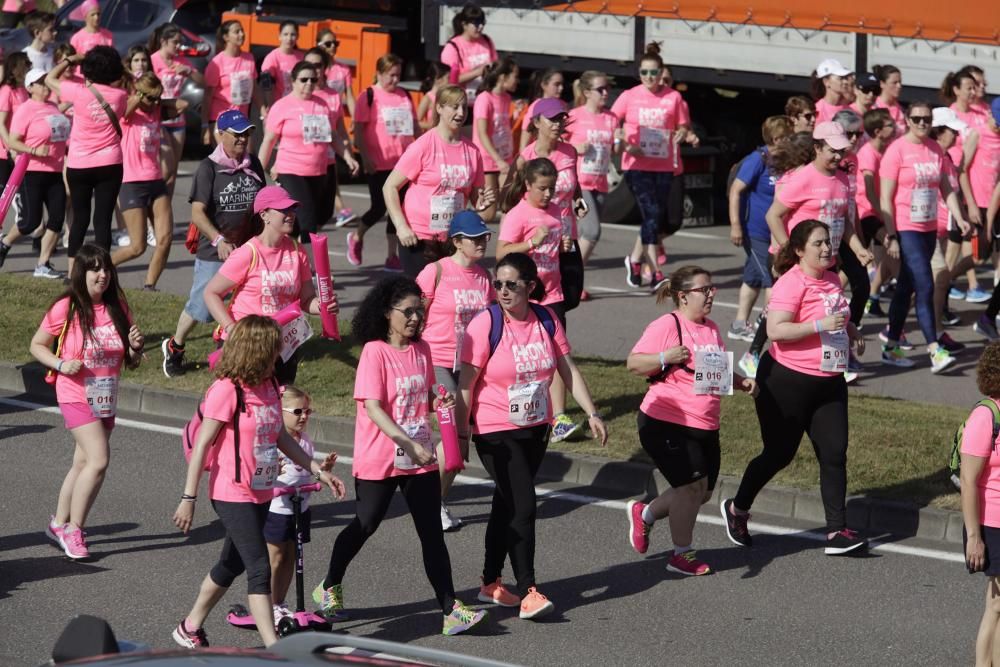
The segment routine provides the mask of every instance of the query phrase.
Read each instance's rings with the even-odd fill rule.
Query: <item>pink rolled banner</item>
[[[0,197],[0,222],[5,217],[22,182],[30,160],[30,155],[26,153],[21,153],[15,160],[14,167]]]
[[[274,315],[273,318],[277,322],[279,326],[283,327],[290,322],[296,319],[302,315],[301,307],[298,302],[293,302]]]
[[[450,408],[442,407],[440,400],[436,409],[442,443],[446,472],[458,472],[465,468],[459,445],[454,410]],[[446,393],[445,387],[439,384],[436,389],[439,399],[443,398]]]
[[[331,338],[339,342],[341,339],[338,322],[336,316],[327,310],[328,305],[334,300],[334,283],[331,275],[328,251],[328,241],[326,236],[311,233],[310,235],[314,266],[316,274],[318,295],[320,303],[320,316],[322,324],[322,332],[324,337]]]

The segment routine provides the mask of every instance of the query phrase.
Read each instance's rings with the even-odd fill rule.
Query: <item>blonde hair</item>
[[[574,106],[582,106],[586,103],[585,92],[591,89],[594,80],[601,78],[608,78],[604,72],[593,70],[587,70],[582,73],[579,78],[573,81],[572,85],[574,97]]]
[[[687,265],[679,268],[672,273],[668,280],[659,287],[656,292],[656,303],[660,304],[669,298],[673,300],[675,307],[680,306],[680,293],[691,288],[695,277],[699,275],[706,275],[711,277],[711,273],[707,270],[701,267],[694,265]]]
[[[296,400],[303,400],[307,403],[311,404],[311,396],[305,390],[301,389],[294,385],[289,384],[283,387],[281,397],[283,407],[287,406],[286,399],[290,402]]]
[[[403,62],[402,58],[392,53],[386,53],[377,60],[376,69],[378,74],[384,74],[390,70],[393,66],[402,66]]]
[[[460,104],[468,106],[467,96],[465,90],[459,86],[455,85],[449,85],[440,89],[436,95],[435,106],[446,106]]]
[[[152,72],[147,72],[134,82],[134,89],[144,95],[155,97],[161,96],[163,92],[163,85],[159,78]]]
[[[281,348],[281,330],[275,321],[269,317],[258,315],[249,315],[237,321],[224,345],[221,358],[214,371],[218,378],[228,378],[244,386],[250,387],[258,385],[273,376],[275,359]]]

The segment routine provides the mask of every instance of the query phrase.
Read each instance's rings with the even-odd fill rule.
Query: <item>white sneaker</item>
[[[56,270],[48,262],[44,264],[36,266],[34,270],[33,276],[37,278],[56,279],[61,279],[65,277],[64,274]]]
[[[276,604],[272,605],[274,622],[275,626],[277,627],[280,621],[284,618],[293,618],[294,616],[290,609],[288,607],[286,603]]]
[[[156,238],[153,230],[151,225],[147,225],[146,231],[146,235],[147,245],[151,247],[156,247]]]
[[[441,519],[442,529],[444,532],[448,532],[456,530],[462,525],[461,519],[454,517],[444,503],[441,504]]]
[[[130,244],[130,238],[126,232],[118,231],[113,236],[113,243],[119,247],[128,247]]]

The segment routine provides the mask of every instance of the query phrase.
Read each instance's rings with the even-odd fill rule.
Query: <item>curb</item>
[[[597,488],[611,497],[654,497],[670,487],[653,465],[628,461],[616,461],[594,456],[567,454],[550,450],[546,455],[538,475],[540,481],[565,483]],[[854,528],[870,534],[889,533],[895,538],[916,537],[958,544],[962,543],[963,520],[960,512],[923,507],[911,503],[854,496],[847,500],[848,522]],[[186,419],[195,412],[201,395],[122,382],[119,387],[119,406],[124,410],[157,417]],[[770,487],[760,491],[754,506],[755,512],[823,524],[825,517],[819,492]],[[44,370],[38,363],[18,364],[0,361],[0,389],[21,394],[38,401],[55,404],[54,388],[44,382]],[[349,456],[353,448],[354,420],[341,417],[314,416],[311,421],[315,443]],[[734,496],[739,485],[738,477],[721,476],[710,501],[718,505],[721,499]],[[471,457],[466,469],[468,474],[486,477],[486,471],[475,457]]]

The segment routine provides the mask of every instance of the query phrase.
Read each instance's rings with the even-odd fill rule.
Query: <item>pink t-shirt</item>
[[[857,192],[855,198],[859,220],[869,217],[881,218],[880,211],[874,210],[866,195],[865,172],[869,172],[874,177],[876,202],[880,199],[880,185],[879,170],[882,154],[876,151],[872,142],[868,142],[863,145],[857,154],[858,166],[856,173],[856,184]]]
[[[489,339],[491,317],[489,312],[480,313],[470,322],[461,352],[461,361],[482,370],[472,391],[470,411],[473,433],[482,434],[525,428],[516,422],[517,396],[530,396],[543,405],[544,410],[539,410],[537,424],[545,424],[551,419],[551,407],[548,397],[548,388],[557,370],[558,358],[570,354],[571,349],[558,318],[551,314],[555,327],[554,336],[550,336],[533,312],[529,309],[527,318],[522,322],[505,317],[500,342],[491,358]]]
[[[420,287],[428,308],[422,338],[430,346],[433,365],[454,370],[459,368],[459,355],[466,329],[472,318],[487,307],[495,297],[489,273],[477,263],[463,268],[449,257],[424,267],[415,280]]]
[[[621,93],[610,110],[624,125],[626,143],[640,147],[645,154],[639,158],[626,152],[621,157],[623,170],[631,170],[673,173],[679,165],[679,155],[675,149],[674,132],[678,126],[689,123],[689,119],[685,118],[680,94],[671,88],[664,86],[655,94],[641,84]]]
[[[232,252],[219,271],[225,278],[236,283],[237,294],[231,303],[232,316],[237,320],[251,314],[273,316],[286,306],[299,301],[303,284],[311,278],[311,271],[307,255],[302,247],[286,236],[273,248],[265,246],[255,237]],[[256,263],[254,263],[254,249],[256,249]]]
[[[777,190],[775,198],[790,209],[785,222],[786,233],[789,234],[801,222],[807,220],[818,220],[829,225],[833,257],[836,257],[843,235],[851,201],[849,179],[845,172],[838,170],[830,176],[821,173],[811,162],[791,174],[781,188]]]
[[[64,79],[60,84],[62,102],[72,104],[74,120],[72,126],[70,138],[72,149],[67,155],[66,166],[70,168],[85,169],[122,163],[123,158],[120,140],[106,112],[86,84]],[[127,105],[127,93],[121,89],[94,83],[94,88],[100,92],[120,122]]]
[[[45,145],[49,146],[49,155],[45,157],[32,156],[29,161],[28,171],[51,172],[61,172],[66,152],[66,148],[71,128],[69,119],[59,111],[57,106],[51,102],[40,102],[29,99],[14,110],[9,133],[18,135],[24,143],[33,148]]]
[[[614,132],[618,125],[617,118],[610,112],[605,110],[595,114],[588,111],[584,105],[571,110],[566,128],[567,134],[566,140],[575,147],[585,143],[589,144],[588,152],[578,155],[576,169],[581,189],[607,193],[609,189],[607,176],[613,148]]]
[[[161,51],[156,51],[151,56],[151,60],[153,71],[160,80],[163,86],[162,99],[169,100],[180,98],[182,89],[189,76],[188,74],[182,74],[178,71],[184,67],[193,69],[193,65],[185,56],[177,55],[168,64],[162,55]],[[163,120],[161,125],[172,128],[183,128],[186,122],[182,114],[176,118]]]
[[[434,373],[428,344],[424,341],[413,342],[401,351],[382,341],[371,341],[364,345],[357,367],[354,394],[356,405],[356,419],[352,475],[359,479],[380,480],[392,477],[425,473],[438,470],[437,461],[423,467],[414,467],[408,456],[400,462],[403,451],[369,418],[364,405],[364,400],[378,400],[388,416],[414,440],[433,450],[430,415],[430,392],[434,383]]]
[[[5,85],[0,88],[0,112],[7,112],[6,125],[9,132],[11,126],[12,118],[15,109],[30,98],[25,88],[21,87],[14,87]],[[0,159],[8,160],[9,154],[6,145],[0,139]]]
[[[75,48],[78,55],[84,55],[89,51],[96,46],[113,46],[113,34],[109,31],[103,28],[99,28],[97,32],[89,32],[86,28],[82,28],[70,38],[70,44]]]
[[[96,303],[94,307],[94,320],[93,335],[84,341],[78,314],[74,311],[71,323],[67,329],[59,357],[66,360],[76,359],[84,362],[81,370],[74,375],[57,374],[55,387],[58,403],[88,403],[88,392],[94,397],[103,394],[108,397],[108,384],[112,385],[110,397],[115,400],[117,393],[117,379],[120,374],[125,352],[125,347],[104,303]],[[68,297],[57,301],[46,313],[42,322],[43,329],[57,338],[60,334],[67,318],[70,301]],[[115,378],[110,381],[99,378]]]
[[[975,406],[965,423],[960,453],[988,459],[977,482],[978,501],[981,509],[980,524],[994,528],[1000,528],[1000,458],[998,458],[998,442],[993,440],[993,419],[991,410],[985,406]]]
[[[641,411],[652,418],[693,428],[708,430],[719,430],[721,396],[712,394],[698,395],[694,389],[694,375],[679,367],[673,367],[664,380],[650,385],[640,407]],[[631,354],[657,354],[679,344],[678,325],[681,331],[684,346],[691,353],[687,366],[694,371],[696,351],[725,353],[725,347],[717,325],[711,320],[707,319],[702,323],[691,321],[679,313],[674,314],[668,313],[655,320],[647,327],[639,340],[631,350]]]
[[[36,4],[35,0],[25,0],[19,9],[17,3],[13,0],[5,0],[2,9],[5,12],[10,12],[26,14],[36,10]]]
[[[313,94],[324,102],[329,107],[331,114],[331,126],[333,132],[337,132],[338,127],[344,116],[344,108],[341,94],[327,88],[316,88]],[[327,152],[327,166],[336,164],[337,153],[332,142],[328,145]]]
[[[551,203],[558,207],[560,220],[562,225],[562,235],[568,235],[574,239],[578,237],[577,230],[576,217],[573,211],[573,201],[578,185],[576,168],[577,160],[577,153],[571,144],[560,140],[551,152],[545,157],[553,163],[557,170],[557,178]],[[536,150],[536,142],[531,142],[520,153],[520,157],[527,162],[538,157]]]
[[[953,223],[951,215],[944,199],[939,196],[938,201],[937,226],[937,237],[942,238],[946,237]],[[959,177],[957,169],[947,152],[943,161],[943,171],[953,191],[959,192]]]
[[[793,314],[792,323],[810,322],[840,312],[849,318],[849,304],[845,298],[838,275],[827,270],[819,280],[806,275],[796,264],[774,283],[768,307],[770,311],[788,312]],[[827,347],[835,345],[833,332],[814,333],[794,341],[772,341],[770,351],[773,358],[784,366],[799,372],[816,376],[833,376],[839,373],[821,370],[822,358]]]
[[[491,40],[484,37],[468,40],[461,36],[457,36],[448,41],[441,50],[440,61],[450,67],[450,83],[457,85],[459,76],[471,70],[498,60],[498,55]],[[482,81],[481,77],[460,84],[466,89],[469,105],[473,104],[478,88]]]
[[[888,106],[880,97],[876,97],[872,107],[874,109],[886,109],[889,113],[896,127],[896,136],[901,136],[907,132],[906,115],[904,109],[898,102]]]
[[[245,114],[249,113],[255,82],[257,77],[256,65],[252,54],[242,52],[234,58],[223,52],[219,52],[208,64],[205,71],[205,86],[212,89],[210,104],[210,120],[214,122],[222,112],[232,108],[237,108]]]
[[[280,145],[274,167],[280,173],[304,176],[317,176],[326,174],[329,150],[337,119],[323,100],[314,95],[304,100],[293,94],[279,99],[268,111],[265,122],[265,129],[277,135]]]
[[[495,94],[489,90],[477,95],[474,105],[473,114],[474,130],[472,134],[473,142],[479,150],[483,159],[484,171],[489,172],[499,171],[499,166],[488,151],[484,148],[479,136],[479,119],[486,119],[486,131],[494,147],[508,165],[512,163],[514,154],[513,141],[509,111],[511,102],[511,98],[507,93]]]
[[[407,147],[413,143],[418,126],[415,109],[409,96],[405,90],[397,88],[389,92],[376,85],[364,90],[356,101],[354,122],[364,124],[364,145],[367,158],[377,171],[388,171],[393,169]],[[372,90],[372,102],[369,106],[367,90]]]
[[[304,58],[304,52],[298,49],[288,54],[283,53],[280,48],[276,48],[267,54],[261,64],[260,74],[269,74],[273,82],[272,93],[272,98],[275,102],[292,91],[291,73],[294,66]]]
[[[919,143],[913,143],[905,136],[893,142],[886,150],[880,165],[879,178],[896,181],[894,201],[895,224],[898,231],[932,232],[937,226],[938,202],[941,196],[939,188],[944,157],[942,150],[936,141],[928,138]]]
[[[983,104],[972,104],[967,112],[960,111],[955,103],[950,106],[959,118],[969,125],[964,135],[974,130],[979,137],[975,152],[968,167],[969,179],[975,202],[981,208],[987,208],[1000,173],[1000,132],[993,130],[991,124],[991,109]],[[952,153],[957,163],[961,156],[962,148],[958,147],[958,156]],[[960,143],[956,142],[956,148]]]
[[[404,199],[403,208],[407,221],[413,231],[419,239],[446,238],[452,216],[467,207],[473,188],[481,188],[484,183],[483,163],[480,153],[469,140],[462,138],[450,143],[441,137],[437,130],[431,130],[420,137],[409,146],[395,165],[394,170],[405,176],[409,183]]]
[[[823,99],[815,101],[816,115],[816,123],[831,121],[836,113],[841,110],[850,109],[850,104],[832,104]]]
[[[228,502],[269,503],[277,474],[279,452],[277,448],[278,437],[284,429],[280,399],[270,378],[255,387],[244,387],[246,411],[239,416],[240,448],[240,483],[235,482],[236,471],[234,425],[234,416],[237,406],[236,388],[228,378],[215,380],[205,393],[203,418],[221,421],[224,425],[213,446],[213,452],[207,460],[211,461],[209,472],[209,494],[211,499]],[[259,468],[261,474],[255,476]]]
[[[152,113],[137,107],[132,114],[123,118],[121,122],[123,133],[122,145],[124,158],[123,169],[123,182],[157,181],[163,178],[159,161],[160,157],[161,131],[159,109]]]
[[[527,252],[534,261],[538,270],[538,275],[546,291],[542,304],[549,304],[563,301],[564,297],[561,286],[561,277],[559,257],[564,230],[559,213],[559,209],[553,202],[545,209],[535,208],[525,198],[506,214],[501,223],[499,239],[506,242],[521,243],[531,238],[539,227],[548,228],[549,232],[545,240]]]
[[[352,74],[350,68],[343,64],[334,62],[326,71],[324,74],[327,86],[330,90],[343,95],[352,87]]]

